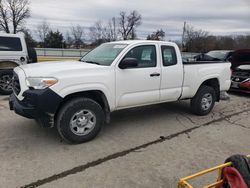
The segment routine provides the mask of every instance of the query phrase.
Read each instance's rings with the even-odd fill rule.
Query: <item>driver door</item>
[[[138,62],[138,66],[133,68],[121,69],[117,66],[116,71],[116,105],[118,109],[155,103],[159,102],[160,94],[160,89],[161,69],[158,62],[157,53],[157,47],[159,46],[153,45],[140,45],[142,46],[137,46],[131,49],[123,58],[136,58]]]

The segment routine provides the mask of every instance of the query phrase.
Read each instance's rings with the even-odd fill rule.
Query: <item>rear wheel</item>
[[[0,94],[4,95],[8,95],[12,93],[12,83],[13,71],[11,70],[0,70]]]
[[[213,109],[215,102],[216,98],[216,94],[214,89],[212,87],[206,86],[201,86],[196,94],[191,100],[191,109],[194,114],[199,115],[207,115]]]
[[[104,123],[104,113],[101,106],[93,100],[88,98],[76,98],[69,101],[63,106],[58,115],[57,120],[57,130],[61,137],[65,140],[69,142],[77,144],[89,141],[96,137],[100,131]]]

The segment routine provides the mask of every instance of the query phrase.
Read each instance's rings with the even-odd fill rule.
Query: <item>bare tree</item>
[[[236,36],[234,37],[235,45],[235,49],[241,49],[239,48],[245,49],[243,48],[248,49],[246,48],[250,49],[250,34],[246,35],[244,35]]]
[[[141,20],[142,18],[140,14],[136,11],[134,9],[128,16],[125,11],[121,12],[120,11],[119,23],[119,27],[120,25],[119,31],[121,34],[123,39],[125,40],[130,39],[134,39],[135,37],[135,28],[139,26],[141,24]]]
[[[65,39],[65,41],[68,47],[71,47],[72,46],[74,42],[73,39],[68,31],[67,31]]]
[[[44,48],[45,46],[45,39],[50,30],[51,30],[49,25],[46,21],[45,19],[41,24],[37,26],[37,32],[40,39],[43,45]]]
[[[242,35],[234,36],[217,36],[209,35],[209,33],[208,32],[201,29],[196,29],[193,27],[189,25],[187,25],[187,26],[184,33],[184,49],[185,51],[194,52],[200,52],[204,53],[213,50],[224,50],[235,49],[246,48],[250,48],[250,42],[249,44],[250,39],[250,35],[246,35],[240,36]]]
[[[29,5],[29,1],[27,0],[8,0],[9,5],[11,12],[11,19],[13,26],[13,33],[19,32],[18,31],[18,27],[22,27],[22,25],[25,19],[30,17],[30,10],[28,6]]]
[[[6,32],[6,33],[10,33],[11,32],[10,29],[11,27],[13,29],[13,33],[18,33],[23,26],[26,19],[30,17],[29,0],[0,0],[0,30],[2,30]]]
[[[95,24],[89,28],[89,35],[91,40],[94,41],[100,40],[102,36],[101,29],[101,23],[102,22],[99,21],[95,22]]]
[[[83,43],[84,32],[84,28],[79,25],[75,26],[74,25],[71,29],[71,33],[73,37],[73,42],[76,48],[80,48],[81,46],[84,42]]]
[[[107,31],[111,42],[112,41],[116,41],[117,39],[117,27],[116,23],[117,25],[116,21],[117,22],[115,17],[114,17],[110,19],[108,23],[108,29]]]
[[[208,32],[201,29],[196,30],[193,26],[187,25],[184,35],[184,43],[186,50],[186,51],[195,52],[204,52],[206,48],[206,40],[208,36],[209,33]]]
[[[104,25],[102,21],[98,21],[91,27],[90,28],[89,34],[92,41],[93,40],[97,45],[101,43],[110,41],[110,38],[109,31],[108,27]]]
[[[115,41],[118,39],[118,34],[119,32],[124,40],[131,39],[135,39],[136,37],[136,30],[135,32],[136,27],[140,25],[141,23],[141,16],[137,11],[133,11],[128,15],[126,15],[126,12],[121,12],[119,18],[113,17],[106,23],[104,23],[101,21],[97,21],[89,30],[89,35],[96,45],[100,44],[104,42]]]
[[[6,8],[7,6],[5,1],[1,0],[0,1],[0,30],[2,30],[6,32],[6,33],[10,33],[9,25],[10,15],[8,13],[8,9]]]
[[[147,36],[147,40],[164,40],[165,34],[165,32],[161,29],[158,30]]]

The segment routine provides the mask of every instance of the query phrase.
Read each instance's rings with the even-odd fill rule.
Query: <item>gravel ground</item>
[[[6,97],[0,96],[0,154],[1,170],[0,183],[1,187],[56,187],[89,188],[146,187],[176,187],[179,179],[196,172],[222,163],[229,156],[237,153],[250,154],[249,144],[250,140],[250,97],[246,95],[239,95],[231,94],[231,101],[222,101],[216,105],[212,113],[204,117],[192,115],[189,110],[189,101],[184,101],[150,106],[120,111],[113,113],[111,124],[105,126],[100,135],[93,141],[78,145],[72,145],[62,142],[54,129],[45,129],[38,126],[35,121],[23,118],[8,110],[8,102]],[[203,184],[214,180],[214,174],[204,178],[198,179],[193,183],[199,187]]]

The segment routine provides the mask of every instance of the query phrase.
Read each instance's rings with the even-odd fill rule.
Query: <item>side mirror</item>
[[[124,69],[128,68],[137,67],[138,66],[138,62],[136,58],[126,58],[124,59],[120,62],[119,67],[120,69]]]
[[[230,56],[227,60],[226,58],[227,61],[232,62],[233,60],[232,56]]]

